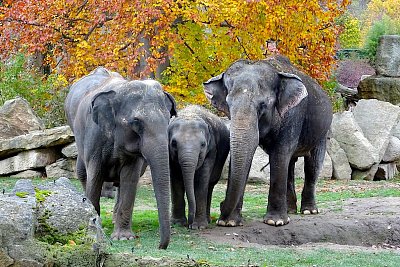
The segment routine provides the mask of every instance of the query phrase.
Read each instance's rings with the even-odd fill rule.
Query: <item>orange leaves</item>
[[[198,103],[204,103],[205,99],[202,92],[202,82],[222,71],[235,60],[240,58],[259,59],[278,52],[286,55],[296,64],[317,79],[327,79],[333,61],[334,47],[338,30],[334,19],[343,12],[349,1],[326,0],[322,1],[314,0],[307,1],[289,0],[285,1],[273,0],[266,1],[234,0],[157,0],[137,1],[115,0],[50,0],[18,0],[0,8],[0,54],[7,55],[18,49],[25,49],[30,52],[39,51],[46,53],[53,67],[58,64],[60,70],[71,80],[85,74],[97,66],[102,65],[134,78],[153,75],[162,80],[165,86],[181,100]],[[166,62],[170,62],[162,77],[159,73]]]

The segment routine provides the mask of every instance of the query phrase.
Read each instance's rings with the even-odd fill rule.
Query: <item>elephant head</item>
[[[170,234],[169,211],[170,199],[169,176],[169,162],[168,139],[167,129],[170,118],[176,114],[176,105],[172,96],[162,90],[161,86],[158,82],[147,80],[149,81],[133,81],[127,82],[117,90],[108,90],[99,93],[92,98],[91,107],[91,112],[92,119],[101,129],[107,140],[112,143],[113,152],[110,158],[117,157],[126,161],[132,161],[137,155],[141,155],[150,166],[158,210],[161,237],[160,248],[166,248],[169,242]],[[129,197],[121,194],[120,199]],[[121,170],[120,177],[124,175]],[[126,170],[127,174],[132,170]]]
[[[188,222],[190,226],[193,222],[196,212],[196,204],[194,186],[194,178],[196,170],[200,168],[203,164],[209,148],[211,140],[210,130],[207,124],[201,119],[186,119],[178,116],[171,121],[168,131],[169,135],[169,144],[171,161],[179,163],[180,168],[182,173],[183,181],[188,201],[189,211]]]
[[[272,132],[277,131],[280,124],[291,110],[298,106],[308,95],[306,88],[300,78],[294,74],[281,72],[271,65],[263,61],[257,61],[239,60],[231,65],[224,73],[210,79],[204,83],[204,91],[213,106],[226,114],[231,120],[230,143],[231,163],[230,178],[226,198],[221,209],[221,217],[228,217],[238,204],[240,199],[240,192],[244,192],[245,185],[251,165],[252,159],[260,139],[265,138]]]

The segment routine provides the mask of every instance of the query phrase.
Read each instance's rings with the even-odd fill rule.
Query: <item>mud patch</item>
[[[374,197],[362,199],[350,199],[336,203],[329,209],[323,211],[318,215],[290,215],[291,221],[287,226],[275,227],[262,223],[262,218],[258,221],[245,221],[244,226],[232,228],[216,227],[202,231],[200,235],[215,242],[220,243],[242,246],[273,245],[292,246],[314,243],[332,243],[342,245],[373,247],[385,247],[400,250],[400,198],[396,197],[391,197],[383,198]]]

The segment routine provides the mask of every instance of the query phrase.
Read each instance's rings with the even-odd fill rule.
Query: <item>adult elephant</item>
[[[263,223],[278,226],[289,223],[288,212],[297,212],[297,201],[294,182],[294,167],[298,156],[304,156],[305,162],[305,177],[300,210],[303,214],[317,214],[318,210],[315,201],[315,186],[325,155],[327,134],[332,118],[332,109],[330,99],[317,83],[317,82],[297,69],[282,55],[265,60],[258,61],[240,60],[233,63],[224,73],[212,78],[204,83],[205,94],[214,106],[227,114],[231,118],[230,139],[231,167],[225,199],[221,204],[221,214],[217,224],[221,226],[236,226],[242,224],[241,211],[245,186],[254,153],[258,145],[269,155],[270,165],[270,185],[267,210]]]
[[[114,230],[111,238],[121,240],[134,238],[131,227],[133,207],[138,180],[146,165],[150,165],[158,211],[161,239],[159,247],[163,249],[167,248],[170,238],[169,206],[170,204],[168,135],[167,130],[170,117],[176,114],[175,100],[169,94],[163,91],[161,85],[154,80],[132,81],[126,80],[116,73],[100,67],[76,82],[72,85],[66,99],[65,108],[68,122],[74,132],[78,150],[77,165],[77,175],[81,182],[88,198],[100,214],[100,205],[99,201],[103,182],[112,182],[119,184],[116,205],[114,211]]]

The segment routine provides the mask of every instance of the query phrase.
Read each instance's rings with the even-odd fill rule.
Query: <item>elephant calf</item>
[[[229,151],[229,130],[219,117],[198,106],[189,106],[178,112],[178,116],[172,119],[168,129],[169,142],[172,203],[172,223],[183,225],[187,225],[192,229],[202,229],[206,227],[210,221],[210,209],[212,193],[214,187],[220,178],[223,167]],[[187,196],[189,209],[188,219],[186,218],[185,209],[185,191]]]
[[[78,151],[77,164],[77,176],[81,181],[86,194],[98,213],[100,213],[100,196],[103,182],[111,182],[119,184],[117,198],[113,216],[115,224],[112,238],[121,240],[134,238],[131,227],[133,207],[138,181],[146,166],[150,165],[158,210],[161,240],[159,247],[165,249],[169,245],[170,235],[169,206],[170,205],[168,136],[167,131],[169,121],[171,116],[175,115],[175,102],[171,95],[163,91],[161,85],[154,80],[130,81],[123,78],[118,74],[101,67],[76,82],[72,85],[65,102],[65,108],[68,122],[74,132]]]

